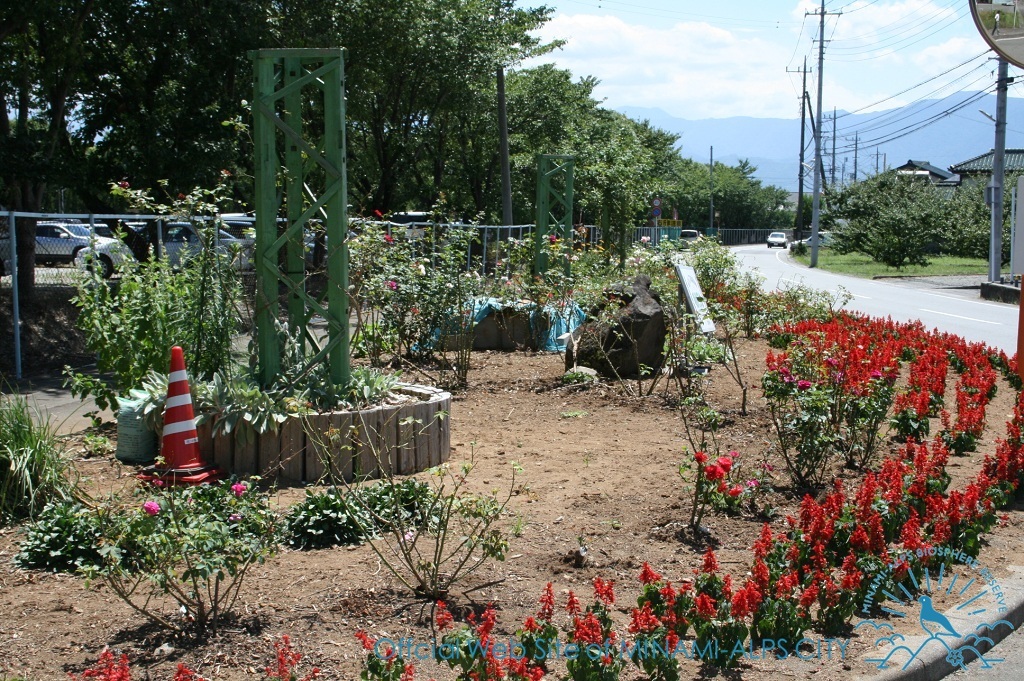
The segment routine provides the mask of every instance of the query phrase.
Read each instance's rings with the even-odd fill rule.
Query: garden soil
[[[626,633],[638,592],[637,576],[645,560],[675,584],[692,577],[708,545],[714,546],[722,569],[742,581],[752,561],[750,548],[765,522],[782,532],[787,514],[795,514],[799,499],[776,472],[773,491],[756,508],[732,516],[710,511],[704,520],[706,534],[695,537],[686,531],[691,509],[690,488],[678,468],[691,459],[672,384],[666,379],[648,396],[636,397],[617,382],[578,388],[562,386],[563,360],[558,354],[473,353],[469,390],[455,396],[451,416],[451,462],[475,461],[468,485],[477,491],[513,490],[505,525],[511,543],[505,561],[486,565],[453,590],[450,602],[458,620],[493,603],[499,614],[498,634],[508,637],[535,609],[543,587],[551,581],[559,606],[572,589],[588,604],[594,577],[615,580],[617,630]],[[75,576],[23,571],[11,565],[21,532],[15,527],[0,534],[0,679],[65,679],[95,663],[104,647],[129,656],[134,679],[170,680],[181,661],[212,680],[260,679],[273,659],[273,640],[286,633],[304,657],[299,670],[318,666],[326,679],[358,679],[365,654],[352,634],[363,628],[375,637],[431,639],[431,604],[418,601],[395,579],[367,545],[308,551],[284,550],[250,572],[231,621],[201,641],[178,639],[152,626],[103,586]],[[708,375],[710,403],[727,417],[719,442],[722,453],[735,449],[745,470],[754,471],[765,462],[781,470],[771,453],[771,421],[759,388],[768,346],[762,341],[740,341],[736,352],[749,388],[749,413],[742,415],[739,384],[720,366]],[[759,680],[782,678],[836,681],[869,670],[857,659],[870,644],[852,634],[845,656],[805,653],[809,659],[743,659],[738,669],[718,673],[723,677]],[[90,492],[97,496],[124,491],[135,484],[134,471],[108,456],[86,456],[82,433],[67,442]],[[950,459],[951,489],[961,488],[978,471],[984,452],[991,452],[1012,411],[1012,391],[1004,382],[988,408],[988,429],[975,454]],[[1008,510],[988,538],[979,560],[999,577],[1022,555],[1024,513],[1017,506]],[[451,679],[453,673],[428,661],[417,670],[416,679]],[[682,678],[715,676],[715,669],[683,659]],[[303,498],[302,488],[275,489],[274,501],[283,508]],[[856,486],[859,472],[839,469],[848,491]],[[630,669],[622,678],[640,678]],[[513,478],[513,462],[523,468]]]

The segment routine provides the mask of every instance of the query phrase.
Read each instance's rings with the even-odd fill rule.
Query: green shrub
[[[247,482],[227,481],[219,484],[167,489],[152,487],[140,488],[131,505],[112,500],[97,509],[102,566],[85,566],[84,571],[91,579],[100,579],[117,595],[139,612],[161,626],[179,631],[199,632],[217,627],[222,617],[231,610],[249,568],[274,554],[279,541],[279,523],[266,495],[255,488],[255,478]],[[158,596],[169,597],[180,607],[171,611],[161,610]]]
[[[110,379],[101,379],[64,369],[75,397],[92,397],[100,409],[116,408],[116,398],[139,386],[150,370],[167,371],[171,346],[183,346],[190,376],[207,380],[229,365],[233,336],[241,327],[241,284],[232,263],[237,254],[222,253],[215,245],[216,233],[221,223],[216,220],[194,224],[200,243],[197,252],[175,267],[164,258],[123,265],[119,284],[114,288],[96,274],[83,280],[73,301],[81,309],[77,325],[84,332],[87,346],[97,356],[97,370]],[[117,193],[143,211],[188,220],[197,215],[215,215],[226,191],[222,185],[213,190],[197,189],[168,205],[157,204],[145,191],[115,189]]]
[[[402,529],[423,527],[426,523],[425,509],[430,507],[432,494],[430,486],[411,478],[398,483],[379,483],[346,491],[333,487],[321,492],[307,492],[305,500],[291,508],[285,519],[285,535],[288,545],[301,549],[323,548],[338,545],[356,544],[377,536],[384,530],[394,528]]]
[[[55,502],[46,505],[36,519],[25,528],[26,537],[20,544],[19,550],[14,559],[16,566],[25,569],[36,569],[57,572],[74,572],[88,566],[99,567],[102,563],[102,557],[99,551],[100,537],[98,518],[95,512],[77,503]]]
[[[54,428],[48,419],[43,419],[34,413],[23,396],[15,394],[0,399],[0,525],[34,517],[51,501],[59,500],[68,501],[77,496],[77,480],[73,478],[74,470],[64,455],[64,447],[58,441]]]

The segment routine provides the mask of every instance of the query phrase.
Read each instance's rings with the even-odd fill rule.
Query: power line
[[[918,124],[911,125],[892,132],[887,136],[882,136],[867,140],[861,140],[861,146],[879,146],[902,138],[919,131],[951,115],[956,112],[981,100],[992,91],[991,87],[986,90],[978,92],[962,102],[934,115]],[[841,149],[842,153],[847,153],[853,148],[848,146]]]
[[[909,33],[912,28],[933,23],[936,18],[951,10],[955,10],[960,4],[959,0],[952,0],[945,6],[939,6],[928,14],[920,16],[917,20],[911,19],[912,23],[908,24],[908,17],[913,17],[916,12],[901,15],[889,23],[874,29],[870,32],[852,36],[846,36],[836,40],[840,43],[844,43],[865,40],[875,42],[890,34],[899,35]],[[841,49],[838,45],[836,49]]]
[[[838,9],[841,11],[845,14],[849,14],[865,9],[870,6],[875,4],[881,0],[871,0],[857,7],[853,7],[854,4],[856,4],[856,0],[853,2]]]
[[[748,19],[731,15],[716,15],[670,10],[614,0],[560,0],[559,4],[570,3],[592,8],[600,8],[611,5],[610,9],[618,13],[642,16],[648,16],[664,18],[690,18],[708,20],[717,20],[729,25],[735,25],[739,24],[764,27],[779,26],[796,26],[796,21],[789,21],[758,19]]]
[[[929,97],[937,95],[981,68],[977,67],[970,72],[940,87],[905,105],[901,108],[880,113],[863,121],[852,123],[843,131],[848,135],[851,131],[868,132],[889,126],[917,115],[929,108],[940,105],[943,99],[935,99],[923,107],[913,110],[914,105],[927,101]],[[969,83],[944,97],[952,96],[964,92],[971,91],[971,87],[980,81],[987,80],[989,76],[986,72]]]
[[[839,117],[842,118],[849,115],[853,115],[860,112],[886,102],[917,88],[927,84],[962,67],[971,62],[987,55],[990,50],[986,50],[947,70],[918,83],[887,97],[850,112],[846,112]]]
[[[927,33],[921,32],[916,33],[911,36],[886,44],[857,52],[848,52],[843,56],[850,57],[861,55],[872,55],[861,59],[841,58],[830,57],[830,61],[847,63],[852,62],[865,61],[889,55],[917,44],[943,31],[959,22],[967,14],[965,12],[951,18],[950,20]],[[840,47],[836,47],[837,51],[842,51]],[[845,50],[852,50],[854,47],[849,47]]]

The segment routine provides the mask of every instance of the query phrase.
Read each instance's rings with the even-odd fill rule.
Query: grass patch
[[[935,256],[930,258],[930,263],[927,267],[917,266],[907,266],[898,270],[874,261],[867,256],[859,253],[839,254],[828,248],[819,249],[818,267],[827,271],[865,278],[872,278],[878,276],[930,276],[986,274],[988,270],[988,261],[983,259],[968,258],[949,256]],[[805,265],[810,265],[810,252],[805,255],[797,255],[791,256],[797,261]]]

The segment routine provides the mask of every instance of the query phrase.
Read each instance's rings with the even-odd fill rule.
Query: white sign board
[[[715,330],[715,326],[708,313],[708,309],[705,298],[701,289],[694,270],[692,266],[676,262],[675,269],[680,285],[680,296],[690,314],[694,315],[702,333],[713,334]]]

